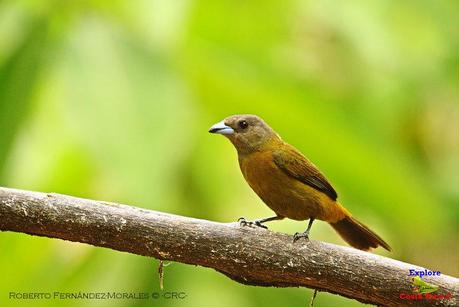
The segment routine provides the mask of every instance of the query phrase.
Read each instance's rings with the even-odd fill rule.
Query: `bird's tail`
[[[346,242],[355,248],[363,250],[367,250],[381,246],[390,252],[391,250],[390,246],[380,237],[366,226],[350,216],[346,216],[346,217],[342,219],[335,223],[330,223],[330,224]]]

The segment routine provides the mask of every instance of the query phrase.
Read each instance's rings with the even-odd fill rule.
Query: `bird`
[[[283,140],[265,121],[256,115],[243,114],[230,116],[215,124],[209,129],[210,133],[223,135],[233,144],[237,151],[239,166],[244,178],[252,189],[276,215],[248,222],[244,217],[239,219],[240,224],[244,226],[249,225],[267,228],[264,223],[286,218],[299,221],[309,220],[307,228],[304,232],[296,232],[293,237],[293,243],[302,238],[308,240],[312,225],[315,220],[321,220],[329,223],[338,234],[352,247],[366,251],[380,246],[391,252],[390,246],[379,236],[355,218],[351,214],[337,199],[337,193],[325,176],[316,166],[297,149]]]

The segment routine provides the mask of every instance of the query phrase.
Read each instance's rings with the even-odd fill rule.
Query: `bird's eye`
[[[238,123],[238,124],[241,129],[245,129],[249,126],[248,125],[247,121],[243,120]]]

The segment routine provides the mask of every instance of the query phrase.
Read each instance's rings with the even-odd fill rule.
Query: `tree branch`
[[[444,295],[450,293],[451,299],[435,300],[401,300],[400,293],[413,294],[413,285],[408,274],[410,269],[425,270],[420,267],[351,248],[315,241],[299,241],[293,244],[291,236],[259,228],[242,227],[237,223],[226,224],[162,213],[118,204],[59,195],[0,188],[0,230],[18,232],[85,243],[140,255],[212,268],[243,284],[282,287],[307,287],[334,293],[366,303],[388,306],[403,306],[413,304],[420,306],[456,306],[459,295],[459,280],[449,276],[424,277],[425,281],[439,286],[440,290],[434,293]]]

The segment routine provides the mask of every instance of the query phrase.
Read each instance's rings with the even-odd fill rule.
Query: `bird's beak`
[[[224,121],[222,121],[212,126],[209,130],[210,133],[216,133],[226,135],[234,134],[234,129],[224,124]]]

